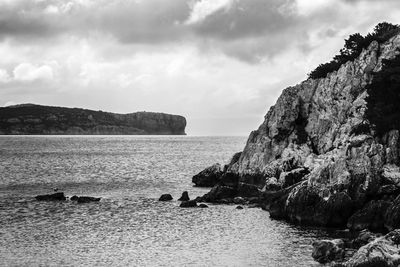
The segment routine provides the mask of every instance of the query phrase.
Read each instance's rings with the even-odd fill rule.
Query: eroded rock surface
[[[367,116],[369,99],[366,87],[370,84],[375,74],[381,70],[385,59],[393,59],[400,54],[400,35],[396,35],[384,44],[373,41],[357,58],[342,65],[339,70],[328,74],[326,78],[316,79],[309,79],[295,86],[286,88],[265,116],[265,120],[256,131],[251,132],[244,149],[238,158],[225,167],[219,181],[210,192],[203,197],[205,201],[218,202],[222,198],[230,200],[240,195],[242,184],[247,188],[245,193],[256,196],[256,187],[260,192],[259,199],[263,208],[269,211],[273,218],[288,220],[295,223],[325,226],[346,227],[350,218],[349,226],[355,229],[368,228],[374,230],[382,227],[382,217],[385,217],[384,228],[389,229],[398,227],[400,204],[399,200],[385,210],[388,202],[392,203],[399,193],[400,183],[400,136],[398,128],[378,134]],[[376,208],[382,208],[382,211],[375,211]]]

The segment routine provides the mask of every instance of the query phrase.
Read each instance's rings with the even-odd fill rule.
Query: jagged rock
[[[359,210],[350,217],[348,221],[347,226],[349,229],[358,231],[366,229],[373,231],[384,231],[384,216],[390,204],[390,202],[380,200],[376,201],[373,200],[366,204],[363,208]]]
[[[400,266],[400,260],[399,249],[394,243],[393,239],[400,235],[399,230],[395,230],[382,237],[379,237],[374,240],[366,245],[361,247],[350,259],[345,265],[347,267],[370,267],[377,266],[391,267]]]
[[[222,199],[233,199],[237,194],[237,189],[231,187],[219,185],[217,185],[213,187],[210,192],[206,194],[202,197],[202,201],[207,202],[221,202]]]
[[[99,202],[101,198],[92,197],[86,196],[80,196],[79,198],[78,196],[77,203],[84,203],[95,202]]]
[[[216,185],[220,180],[222,174],[221,165],[217,163],[207,168],[194,176],[193,175],[192,181],[196,186],[203,187],[212,187]]]
[[[188,201],[182,201],[180,205],[180,207],[185,208],[193,207],[197,207],[197,202],[194,200],[190,200]]]
[[[325,240],[317,241],[312,244],[313,248],[312,257],[317,261],[321,263],[325,263],[330,262],[335,260],[339,260],[343,259],[344,255],[344,241],[340,239],[336,239],[332,240]]]
[[[305,175],[306,175],[310,172],[305,168],[298,168],[287,172],[283,172],[280,174],[279,181],[283,188],[285,188],[292,185],[297,183],[301,181]]]
[[[388,165],[383,166],[383,169],[382,176],[388,183],[393,184],[398,187],[400,187],[400,167],[395,165],[388,164]]]
[[[267,179],[265,185],[265,190],[268,191],[277,191],[282,189],[282,183],[281,185],[275,177],[271,177]]]
[[[296,223],[324,226],[345,227],[351,215],[371,200],[392,200],[398,193],[392,185],[400,188],[400,138],[399,129],[378,131],[370,118],[368,108],[373,101],[369,96],[369,87],[376,73],[382,70],[385,60],[393,59],[400,54],[400,32],[382,45],[375,41],[362,51],[359,57],[342,65],[338,70],[328,74],[325,78],[307,80],[297,85],[284,89],[275,104],[268,111],[258,129],[250,133],[245,147],[238,160],[226,168],[219,185],[230,187],[232,194],[228,198],[239,196],[233,192],[240,189],[240,183],[251,184],[260,189],[264,186],[266,191],[260,196],[262,208],[268,210],[272,218],[283,219]],[[388,209],[385,222],[388,228],[398,227],[400,216],[396,204]]]
[[[335,227],[341,227],[346,225],[348,219],[353,212],[353,203],[350,197],[344,192],[333,194],[326,199],[320,196],[320,188],[306,185],[299,185],[291,191],[285,204],[286,217],[292,222],[305,225],[313,225]]]
[[[208,205],[207,205],[203,203],[202,203],[197,206],[200,208],[208,208]]]
[[[181,196],[178,200],[181,201],[189,201],[190,199],[187,191],[184,191]]]
[[[355,239],[352,240],[352,247],[358,249],[363,246],[374,240],[378,237],[377,234],[372,233],[368,230],[362,230]]]
[[[238,196],[243,197],[258,197],[260,194],[260,192],[257,186],[250,184],[243,183],[239,183],[238,186],[237,190],[238,192]]]
[[[173,199],[173,197],[169,194],[164,194],[160,196],[159,201],[169,201]]]
[[[39,201],[62,201],[66,200],[66,198],[63,192],[56,192],[58,193],[42,195],[35,196],[35,199]]]

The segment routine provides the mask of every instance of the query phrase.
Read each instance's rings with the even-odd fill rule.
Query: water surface
[[[166,202],[157,202],[158,197],[164,193],[171,193],[176,200],[185,189],[192,198],[206,193],[208,189],[192,187],[191,177],[205,167],[217,162],[227,162],[234,153],[243,149],[246,137],[135,136],[0,136],[0,265],[11,266],[311,266],[318,266],[311,258],[311,244],[315,239],[331,236],[325,230],[295,227],[283,222],[271,220],[267,212],[254,208],[236,210],[234,205],[212,205],[207,209],[181,209],[178,201]],[[37,202],[33,197],[38,194],[50,193],[55,186],[70,196],[77,194],[103,197],[100,203],[80,204],[72,202]]]

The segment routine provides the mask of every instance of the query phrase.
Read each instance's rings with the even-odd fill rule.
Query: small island
[[[12,106],[0,107],[0,135],[185,135],[186,120],[183,116],[160,113],[148,112],[138,112],[126,114],[121,114],[99,111],[77,108],[72,108],[47,106],[32,104],[21,104]]]

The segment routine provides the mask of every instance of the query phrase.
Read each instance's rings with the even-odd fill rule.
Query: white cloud
[[[20,64],[14,68],[13,72],[14,78],[17,81],[27,81],[44,80],[42,81],[48,80],[52,80],[54,77],[53,69],[50,66],[46,65],[37,66],[30,63],[22,63]]]
[[[192,8],[191,14],[186,22],[188,24],[196,23],[204,19],[215,12],[224,8],[227,9],[233,1],[234,0],[202,0],[195,2],[195,3]]]

